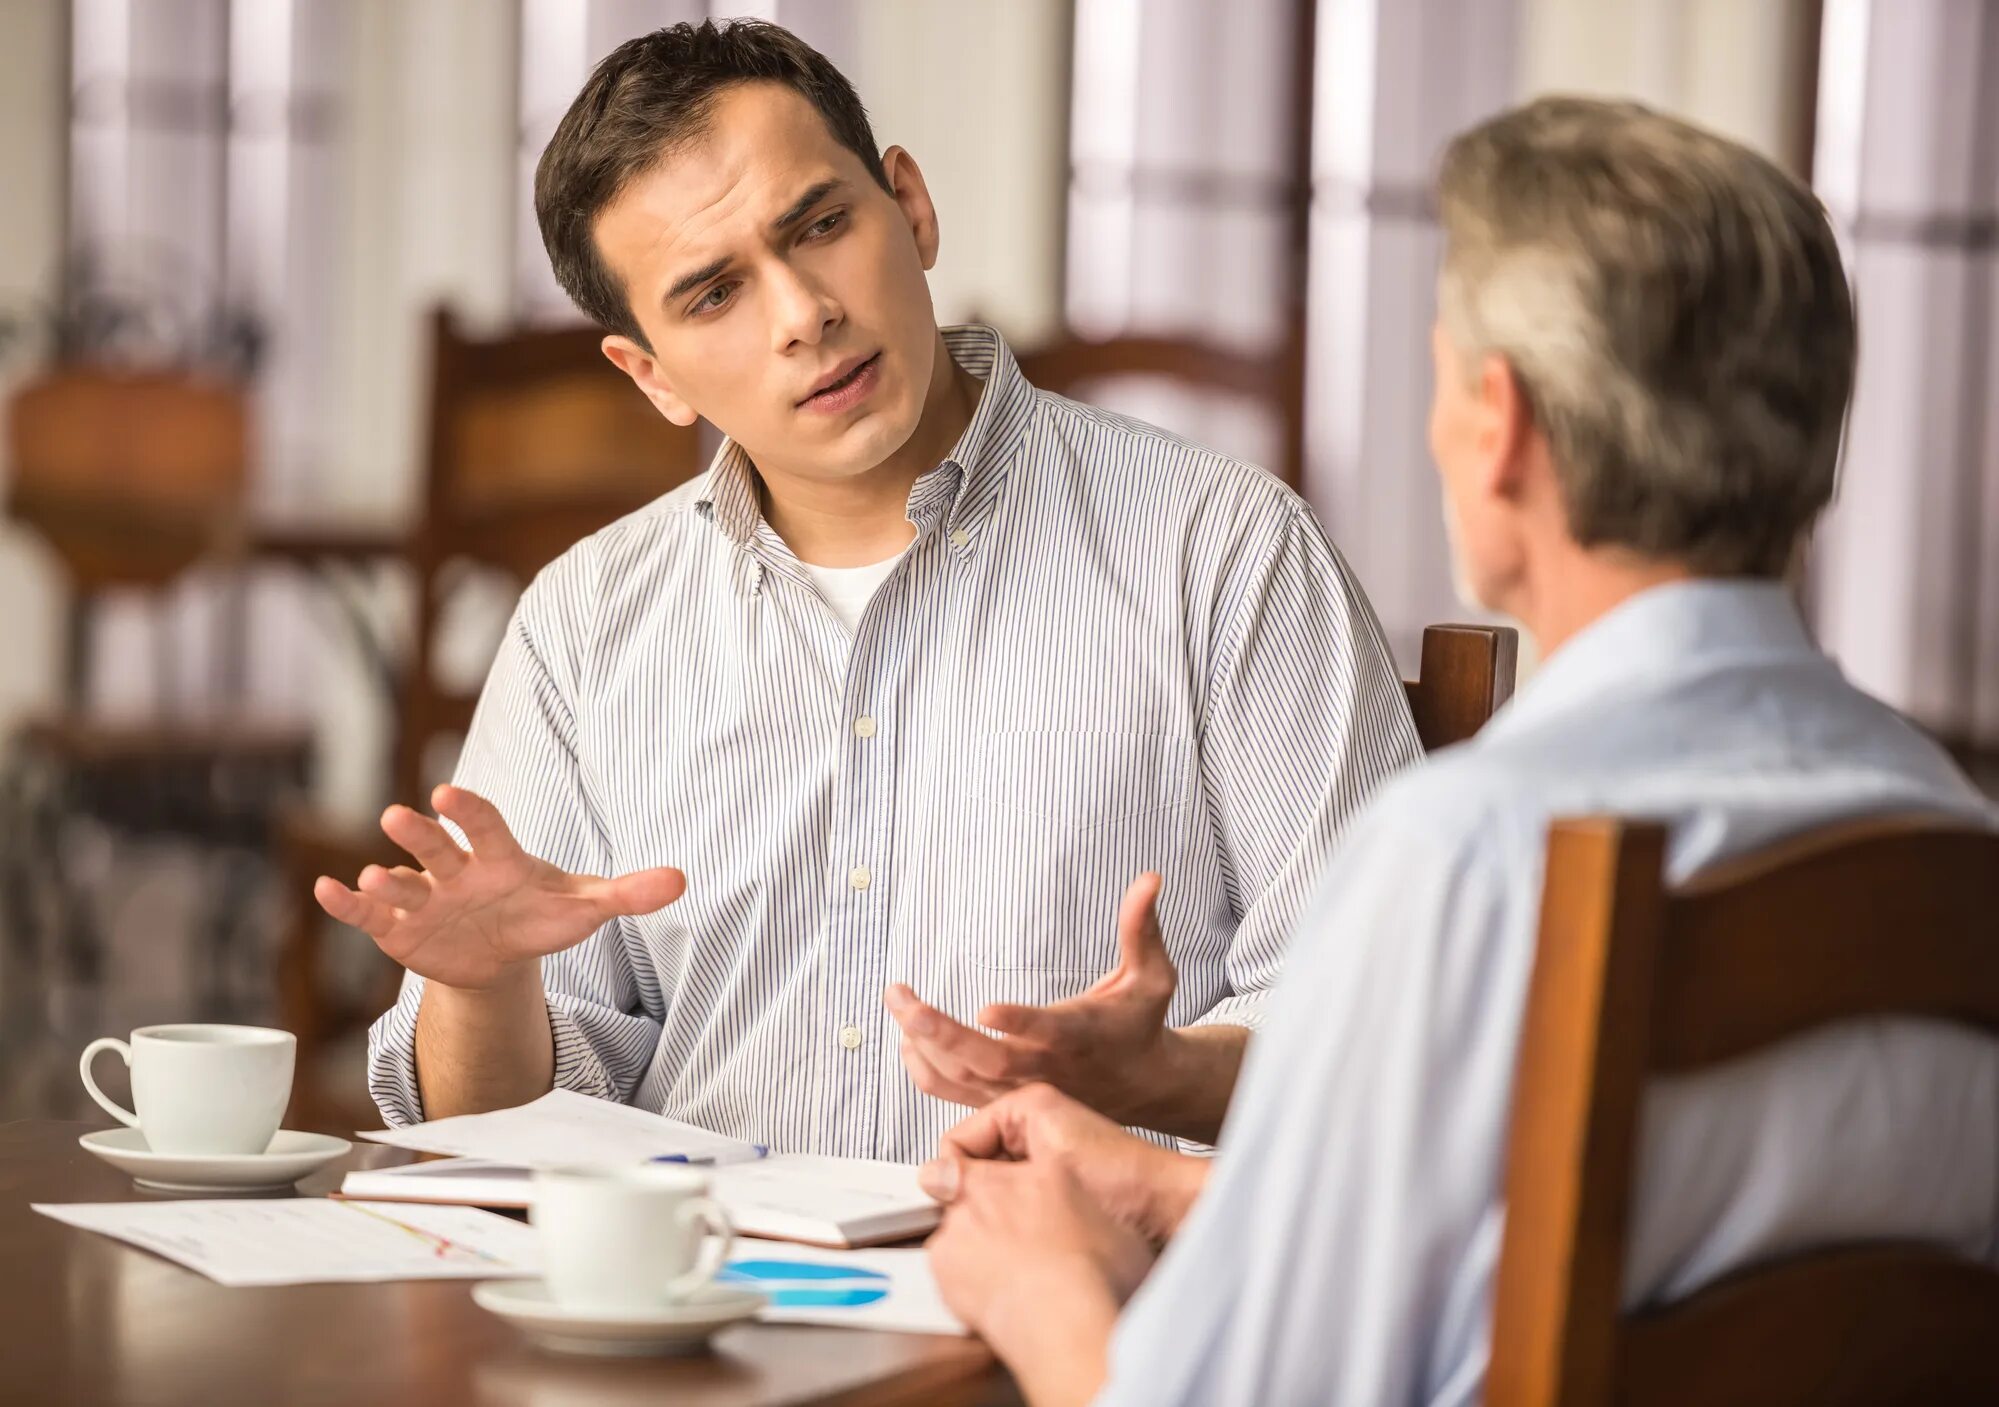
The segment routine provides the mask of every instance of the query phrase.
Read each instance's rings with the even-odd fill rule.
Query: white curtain
[[[1151,335],[1196,340],[1255,355],[1279,352],[1289,344],[1299,312],[1294,237],[1300,150],[1297,44],[1302,0],[1256,0],[1236,5],[1197,0],[1075,0],[1066,311],[1071,330],[1090,339]],[[1279,411],[1222,394],[1192,396],[1185,387],[1136,382],[1092,389],[1092,398],[1249,460],[1276,467],[1287,449]]]
[[[1944,737],[1985,747],[1999,745],[1999,5],[1973,0],[1827,0],[1824,19],[1816,171],[1818,185],[1844,232],[1857,289],[1861,331],[1860,369],[1839,499],[1821,537],[1814,582],[1821,639],[1853,679]]]
[[[1413,670],[1424,625],[1469,616],[1453,591],[1437,481],[1424,438],[1432,377],[1428,345],[1440,244],[1431,191],[1437,159],[1451,134],[1505,107],[1514,99],[1513,52],[1519,17],[1515,0],[1319,0],[1315,76],[1307,377],[1307,451],[1304,490],[1365,585],[1405,671]]]

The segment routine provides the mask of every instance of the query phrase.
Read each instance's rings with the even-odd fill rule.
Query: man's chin
[[[1453,586],[1455,595],[1459,605],[1470,611],[1477,613],[1489,612],[1495,609],[1488,604],[1462,570],[1454,566],[1453,575]]]
[[[919,417],[896,414],[884,409],[872,409],[847,426],[826,445],[823,472],[829,477],[857,477],[873,470],[895,455],[915,434]]]

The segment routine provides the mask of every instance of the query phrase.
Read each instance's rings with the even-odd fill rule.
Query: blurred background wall
[[[247,388],[251,420],[243,506],[218,549],[164,583],[98,592],[78,628],[65,558],[18,512],[0,523],[0,735],[55,712],[136,720],[219,714],[290,719],[303,731],[305,798],[328,815],[363,824],[391,797],[414,584],[406,541],[426,513],[434,307],[449,305],[473,338],[574,324],[538,243],[529,188],[539,150],[591,65],[623,39],[675,21],[749,13],[790,25],[843,66],[870,107],[880,140],[912,149],[938,196],[945,246],[931,286],[944,319],[989,319],[1065,388],[1270,466],[1308,495],[1367,586],[1406,668],[1423,624],[1466,615],[1453,596],[1423,433],[1437,235],[1428,178],[1449,134],[1529,95],[1556,90],[1631,96],[1728,132],[1815,182],[1841,226],[1859,291],[1863,363],[1841,493],[1803,587],[1821,637],[1854,677],[1972,756],[1999,743],[1999,32],[1999,7],[1982,0],[762,0],[0,0],[0,393],[67,363],[226,366]],[[458,583],[437,642],[439,670],[474,688],[519,583],[474,572]],[[265,893],[257,925],[277,933],[292,895]],[[39,1002],[25,957],[0,1001]],[[152,922],[174,910],[166,880],[136,910]],[[136,978],[163,1008],[186,998]],[[105,899],[122,862],[100,856]]]

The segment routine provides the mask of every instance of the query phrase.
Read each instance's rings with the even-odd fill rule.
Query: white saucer
[[[717,1284],[707,1285],[684,1302],[666,1308],[615,1314],[568,1309],[555,1302],[545,1282],[535,1279],[478,1282],[471,1294],[477,1304],[518,1327],[534,1343],[561,1352],[621,1356],[697,1353],[713,1334],[726,1327],[754,1317],[766,1302],[762,1294]]]
[[[78,1139],[83,1148],[132,1176],[140,1188],[180,1193],[282,1191],[350,1150],[350,1141],[329,1135],[280,1130],[263,1153],[218,1155],[168,1154],[151,1151],[140,1129],[127,1127],[88,1133]]]

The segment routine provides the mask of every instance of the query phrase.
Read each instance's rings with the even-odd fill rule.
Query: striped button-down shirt
[[[1253,1025],[1280,968],[1287,931],[1346,824],[1382,780],[1420,750],[1377,620],[1307,507],[1269,474],[1136,423],[1031,388],[990,328],[947,330],[950,354],[986,385],[953,455],[915,482],[907,508],[917,536],[849,633],[759,511],[753,465],[726,443],[708,474],[579,544],[541,574],[521,599],[475,715],[456,781],[494,801],[526,849],[569,871],[603,874],[673,863],[689,875],[686,896],[656,915],[618,921],[543,964],[559,1087],[623,1101],[782,1149],[917,1161],[964,1111],[920,1093],[907,1078],[882,990],[897,981],[968,1022],[985,1002],[1047,1003],[1077,994],[1117,962],[1115,913],[1127,882],[1149,868],[1164,874],[1161,926],[1182,978],[1169,1020]],[[422,1118],[413,1057],[419,978],[370,1033],[370,1089],[392,1126]]]

